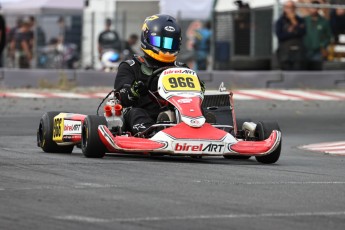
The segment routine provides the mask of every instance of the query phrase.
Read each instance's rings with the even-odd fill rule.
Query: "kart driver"
[[[162,67],[170,66],[173,67],[187,67],[187,65],[176,61],[176,57],[179,52],[181,43],[181,29],[174,18],[168,15],[158,14],[146,18],[142,27],[141,36],[141,47],[144,53],[144,56],[136,56],[131,60],[124,61],[119,66],[114,86],[116,92],[119,92],[122,105],[126,109],[124,113],[124,118],[127,129],[134,135],[145,130],[156,123],[159,113],[167,109],[162,109],[158,103],[154,103],[148,94],[147,82],[154,71]],[[202,89],[204,92],[204,85],[201,81]]]

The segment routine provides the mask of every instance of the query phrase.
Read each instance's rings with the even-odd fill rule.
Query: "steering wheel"
[[[157,85],[159,84],[154,85],[155,81],[156,79],[158,83],[158,79],[156,78],[159,78],[160,74],[165,70],[171,68],[177,68],[174,66],[165,66],[160,68],[159,68],[152,73],[149,78],[147,85],[148,90],[152,92],[152,91],[154,92],[158,90]]]

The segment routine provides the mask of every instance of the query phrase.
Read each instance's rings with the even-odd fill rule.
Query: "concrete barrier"
[[[294,88],[323,89],[345,89],[345,71],[319,71],[317,72],[299,71],[223,71],[200,71],[198,74],[201,80],[205,81],[207,89],[217,89],[222,82],[224,82],[225,87],[234,89],[241,88],[283,88],[287,89]],[[58,86],[63,83],[81,87],[113,87],[115,77],[117,73],[107,73],[99,71],[89,70],[53,70],[31,69],[0,69],[0,88],[24,88],[51,87]]]
[[[63,84],[67,84],[74,81],[75,75],[75,71],[65,70],[41,70],[37,69],[33,70],[29,69],[2,69],[2,77],[0,83],[1,87],[6,88],[29,88],[48,87],[52,87]]]

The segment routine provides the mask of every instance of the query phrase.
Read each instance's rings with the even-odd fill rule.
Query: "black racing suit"
[[[114,86],[116,92],[119,92],[121,104],[125,108],[124,117],[126,128],[129,131],[134,135],[145,130],[155,123],[160,112],[167,110],[161,108],[158,103],[153,102],[149,95],[139,97],[139,98],[133,96],[131,89],[133,82],[138,81],[142,81],[146,86],[147,84],[151,73],[159,68],[166,66],[177,67],[187,67],[187,65],[179,62],[165,63],[158,62],[148,57],[134,56],[133,60],[128,60],[120,64],[118,70]]]

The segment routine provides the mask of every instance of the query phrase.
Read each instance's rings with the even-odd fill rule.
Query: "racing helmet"
[[[177,24],[176,19],[168,15],[162,14],[157,14],[146,18],[144,22],[142,27],[141,40],[141,47],[145,54],[149,56],[155,60],[161,62],[170,63],[175,61],[176,57],[179,52],[181,43],[181,27]]]

